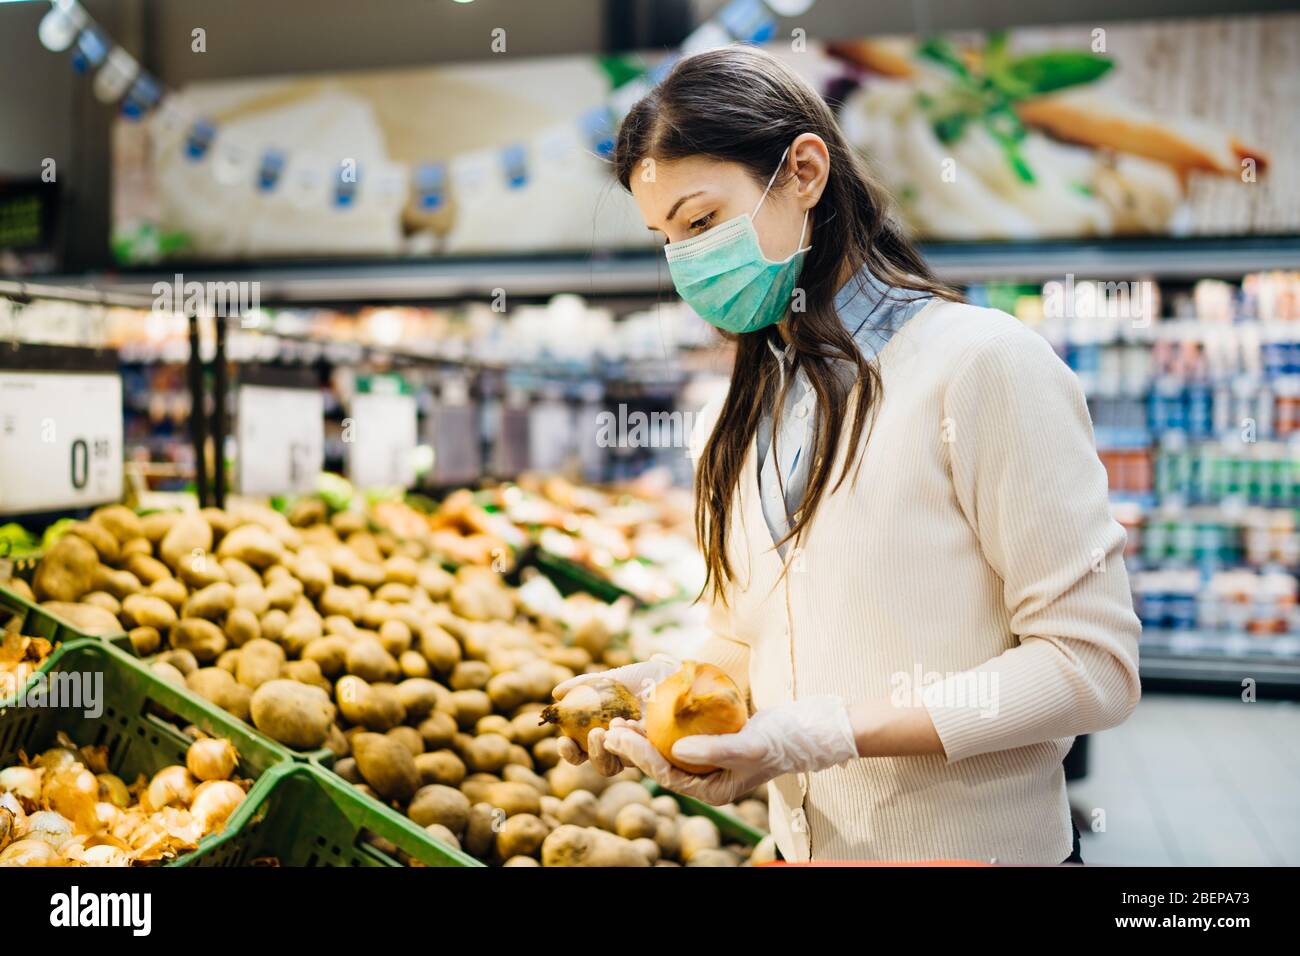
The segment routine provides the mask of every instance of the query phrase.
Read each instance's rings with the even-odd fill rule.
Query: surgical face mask
[[[802,246],[809,212],[804,215],[798,246],[786,259],[774,262],[764,256],[753,221],[761,208],[788,153],[788,147],[753,212],[731,219],[698,236],[665,245],[665,253],[677,293],[705,321],[723,330],[736,333],[752,332],[777,323],[786,315],[805,254],[812,246]]]

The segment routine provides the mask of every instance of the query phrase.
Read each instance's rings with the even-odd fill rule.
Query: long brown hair
[[[698,155],[738,163],[764,185],[787,147],[802,133],[813,132],[823,139],[831,156],[828,180],[814,211],[814,228],[798,284],[804,295],[804,311],[793,312],[787,323],[794,369],[804,371],[816,394],[817,415],[805,497],[784,542],[797,537],[812,520],[829,485],[842,428],[851,411],[850,449],[857,447],[881,389],[877,367],[866,361],[836,312],[834,301],[847,266],[856,275],[863,264],[885,285],[954,300],[957,294],[939,283],[891,217],[886,192],[873,181],[846,142],[827,104],[804,80],[776,58],[756,48],[736,46],[699,53],[679,61],[659,85],[632,107],[620,126],[613,159],[617,176],[626,189],[643,158],[667,161]],[[695,525],[708,570],[704,591],[722,602],[733,573],[727,547],[730,512],[748,451],[764,410],[772,410],[778,430],[784,395],[768,344],[783,345],[776,325],[759,331],[727,337],[735,340],[736,355],[730,385],[716,425],[701,455],[695,478]],[[850,471],[851,454],[832,489],[838,489]],[[836,372],[836,359],[849,364],[856,376]],[[853,410],[848,407],[855,378],[860,385]],[[784,168],[773,189],[789,180]]]

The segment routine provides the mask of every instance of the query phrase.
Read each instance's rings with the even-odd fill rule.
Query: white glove
[[[730,803],[764,783],[784,774],[819,771],[859,757],[847,705],[837,696],[817,696],[758,710],[738,733],[722,735],[693,735],[678,740],[673,748],[673,756],[686,763],[719,767],[705,776],[684,772],[667,761],[644,735],[643,725],[619,719],[614,721],[602,741],[602,750],[635,765],[665,788],[716,805]]]
[[[631,664],[598,673],[578,675],[557,685],[553,691],[553,697],[558,701],[577,685],[601,679],[611,679],[623,684],[633,695],[645,702],[654,687],[681,668],[680,662],[666,655],[655,655],[650,660]],[[593,767],[604,776],[613,776],[625,769],[624,763],[615,755],[609,753],[603,746],[605,731],[598,728],[589,732],[586,752],[571,738],[560,736],[558,748],[560,756],[571,764],[579,765],[590,758]]]

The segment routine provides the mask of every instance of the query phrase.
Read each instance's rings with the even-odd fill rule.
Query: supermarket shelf
[[[494,289],[504,289],[513,297],[543,297],[564,291],[593,296],[669,294],[673,287],[664,259],[656,252],[601,255],[563,255],[362,262],[299,262],[253,267],[244,263],[223,265],[178,263],[167,270],[40,278],[39,282],[149,295],[154,282],[173,282],[178,271],[188,281],[258,281],[262,304],[445,300],[492,295]],[[1070,275],[1118,279],[1140,276],[1174,279],[1233,278],[1254,271],[1300,266],[1300,237],[1214,239],[1114,240],[996,243],[930,243],[921,249],[942,280],[958,283],[994,280],[1041,281]]]
[[[1242,679],[1250,678],[1262,685],[1287,689],[1288,694],[1300,695],[1300,639],[1293,637],[1263,638],[1240,637],[1234,638],[1194,631],[1170,631],[1148,628],[1143,631],[1140,648],[1140,670],[1143,681],[1232,686],[1240,693]]]

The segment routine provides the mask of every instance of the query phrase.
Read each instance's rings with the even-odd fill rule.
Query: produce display
[[[468,563],[450,571],[430,541],[404,538],[355,511],[335,511],[305,498],[284,514],[259,504],[138,515],[123,506],[106,507],[67,527],[34,570],[31,593],[50,612],[106,634],[126,630],[135,650],[158,675],[212,702],[281,744],[327,765],[362,792],[401,811],[430,835],[487,863],[506,865],[738,865],[771,857],[771,846],[725,845],[717,825],[706,817],[684,815],[673,796],[653,796],[634,769],[610,779],[560,761],[556,735],[633,714],[639,702],[628,694],[607,708],[608,685],[552,705],[551,691],[561,680],[632,662],[624,631],[633,613],[629,603],[611,606],[579,592],[566,597],[531,568],[516,587],[489,564]],[[701,664],[686,685],[672,692],[689,706],[696,728],[733,726],[739,694]],[[760,794],[732,808],[745,820],[766,830],[766,808]],[[472,524],[456,532],[467,538],[487,533]]]
[[[22,635],[18,629],[16,616],[12,624],[7,621],[0,631],[0,701],[6,700],[17,693],[48,657],[52,650],[51,642],[43,638]]]
[[[232,779],[238,762],[234,746],[226,739],[207,737],[196,740],[186,751],[186,764],[163,767],[150,778],[142,776],[130,784],[109,771],[107,746],[80,746],[61,733],[57,745],[30,759],[20,753],[20,763],[0,770],[0,866],[126,866],[159,862],[195,849],[202,838],[221,831],[246,794],[249,782]]]

